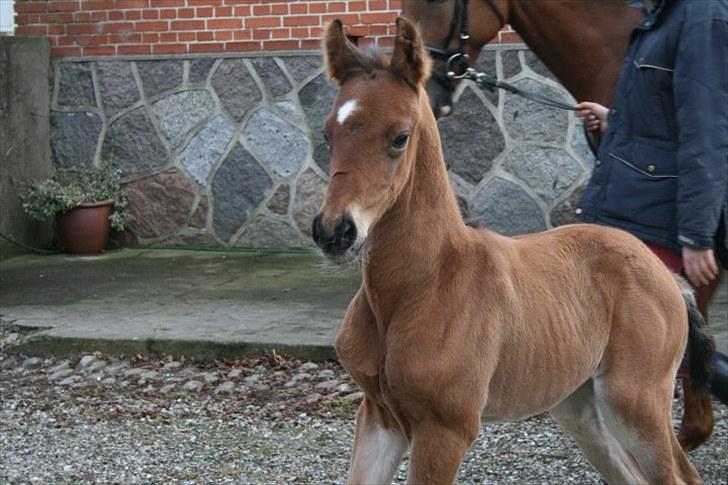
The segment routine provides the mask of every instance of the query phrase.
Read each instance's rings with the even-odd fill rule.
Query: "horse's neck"
[[[510,3],[509,21],[533,51],[556,76],[571,94],[579,101],[594,101],[610,106],[613,93],[627,46],[630,33],[641,18],[640,10],[627,7],[625,0],[573,1],[554,0],[544,1],[515,0]]]
[[[415,142],[417,146],[412,172],[395,203],[372,228],[365,247],[364,267],[365,281],[377,294],[398,296],[411,290],[429,278],[438,267],[438,263],[443,254],[463,240],[463,235],[466,230],[453,192],[449,184],[436,124],[428,105],[424,105],[426,119],[421,121]]]

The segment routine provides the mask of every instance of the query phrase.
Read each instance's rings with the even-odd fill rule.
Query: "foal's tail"
[[[680,288],[687,307],[689,329],[687,351],[690,381],[692,390],[696,392],[707,392],[709,387],[711,371],[710,361],[715,349],[714,339],[704,331],[706,323],[697,306],[693,289],[683,277],[675,276]]]

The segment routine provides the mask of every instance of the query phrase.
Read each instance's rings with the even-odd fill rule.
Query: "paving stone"
[[[305,115],[298,107],[293,101],[284,100],[273,103],[276,108],[290,119],[296,122],[301,123],[305,123]]]
[[[270,211],[280,215],[284,215],[287,213],[290,199],[290,189],[288,185],[280,185],[268,202],[267,207]]]
[[[516,75],[520,73],[522,69],[519,57],[519,50],[506,50],[501,52],[501,63],[503,75],[503,78],[507,79]]]
[[[293,217],[300,231],[310,237],[313,218],[316,216],[323,202],[327,185],[312,169],[308,169],[298,178],[297,182],[295,199],[293,209]]]
[[[489,229],[505,235],[512,235],[542,231],[546,226],[542,212],[534,200],[520,187],[514,183],[501,178],[496,177],[483,186],[473,197],[470,212],[472,216],[482,221],[485,226]]]
[[[547,204],[551,204],[575,183],[582,175],[582,166],[563,149],[550,148],[522,145],[516,147],[507,154],[502,163],[503,168],[523,181],[533,189]]]
[[[128,229],[138,237],[147,238],[152,238],[167,234],[184,226],[188,218],[195,200],[195,190],[189,179],[179,169],[171,169],[152,176],[137,180],[127,185],[125,190],[129,203],[129,211],[133,218],[128,225]]]
[[[214,118],[198,133],[192,139],[180,156],[180,161],[185,168],[200,184],[204,185],[213,167],[220,159],[232,138],[234,128],[224,115],[219,115]]]
[[[571,147],[575,154],[577,159],[581,161],[583,165],[589,168],[589,173],[593,169],[594,163],[596,159],[596,155],[592,151],[587,140],[582,123],[577,123],[573,132],[571,143]]]
[[[89,166],[93,165],[95,155],[103,123],[101,119],[96,113],[85,112],[52,112],[51,117],[51,145],[53,153],[54,162],[62,167]]]
[[[103,106],[107,116],[112,116],[116,114],[120,111],[133,105],[141,99],[133,74],[130,62],[120,61],[103,61],[96,64],[100,92]]]
[[[543,63],[532,51],[528,49],[524,51],[525,61],[529,68],[539,75],[543,76],[552,80],[557,81],[556,77]]]
[[[295,56],[293,57],[287,57],[283,58],[284,62],[288,71],[296,81],[300,82],[311,76],[316,72],[322,68],[322,61],[321,56]]]
[[[237,121],[242,120],[248,110],[255,106],[262,98],[262,94],[242,59],[225,59],[218,67],[212,77],[212,84],[222,104],[228,113]]]
[[[199,199],[198,205],[194,212],[189,221],[189,226],[195,228],[205,228],[206,226],[208,216],[209,206],[206,196],[200,196],[200,201]]]
[[[563,110],[545,106],[509,92],[505,97],[503,112],[503,120],[511,138],[516,142],[564,143],[569,121],[569,114]],[[517,88],[536,93],[564,103],[570,103],[565,92],[531,79],[523,79],[513,83]]]
[[[226,241],[245,223],[249,215],[264,199],[267,193],[273,186],[272,180],[250,153],[238,144],[225,159],[214,176],[211,185],[213,196],[213,227],[218,237]]]
[[[267,164],[274,173],[282,177],[287,177],[297,173],[308,155],[309,147],[308,139],[302,131],[278,116],[266,108],[262,108],[253,113],[244,129],[243,134],[256,157]]]
[[[110,125],[105,137],[102,150],[102,157],[106,160],[115,161],[126,176],[132,176],[163,167],[169,163],[167,153],[152,124],[144,108],[139,108],[128,113]]]
[[[497,52],[493,50],[487,50],[483,49],[472,67],[479,72],[483,72],[489,75],[493,78],[498,78],[496,66],[496,60]],[[500,90],[477,87],[486,97],[490,101],[497,106],[500,94]],[[460,109],[457,105],[455,108]],[[471,86],[476,87],[472,83]]]
[[[312,246],[310,240],[302,238],[300,234],[296,229],[286,222],[275,219],[262,214],[256,214],[251,217],[238,238],[234,243],[234,247],[253,248],[298,248]]]
[[[256,71],[266,88],[273,97],[278,97],[289,92],[293,88],[283,72],[277,64],[274,58],[266,57],[252,59],[252,63]]]
[[[183,73],[183,61],[168,60],[152,61],[137,61],[136,65],[142,84],[145,93],[147,97],[153,97],[165,91],[172,89],[181,84]]]
[[[206,119],[213,115],[216,109],[215,103],[209,92],[205,90],[191,90],[172,94],[159,100],[152,105],[152,111],[159,122],[160,130],[173,147],[177,147],[182,143],[193,128]]]
[[[311,140],[314,151],[314,160],[326,174],[329,170],[329,152],[323,134],[324,123],[329,114],[336,96],[337,92],[336,88],[326,80],[326,76],[322,73],[304,86],[299,93],[299,99],[305,113],[312,136]]]
[[[211,68],[215,62],[215,58],[204,58],[200,59],[195,59],[190,62],[189,77],[189,82],[194,83],[198,83],[203,82],[206,80]]]
[[[578,208],[581,197],[587,185],[587,181],[584,181],[583,183],[574,189],[568,197],[553,208],[550,213],[550,221],[552,226],[555,227],[567,224],[571,224],[580,222],[575,210]]]
[[[96,107],[96,100],[92,72],[92,64],[87,62],[79,63],[59,62],[59,84],[57,98],[57,102],[59,106],[79,107],[83,106],[88,107]]]
[[[505,139],[494,117],[470,88],[466,88],[460,97],[456,109],[453,114],[439,122],[440,135],[446,162],[450,170],[469,182],[475,184],[479,183],[493,166],[493,160],[505,149]]]

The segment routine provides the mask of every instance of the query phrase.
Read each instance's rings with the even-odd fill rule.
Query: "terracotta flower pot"
[[[96,203],[83,204],[63,214],[57,215],[56,224],[61,245],[64,251],[71,254],[87,255],[92,254],[98,254],[107,246],[110,230],[109,216],[113,205],[113,201],[105,201]]]

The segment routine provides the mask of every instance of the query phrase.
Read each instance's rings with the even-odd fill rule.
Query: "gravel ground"
[[[273,356],[269,358],[204,364],[166,359],[133,358],[121,359],[95,354],[71,361],[11,355],[7,349],[24,338],[15,327],[0,323],[0,483],[76,484],[81,483],[140,483],[331,484],[344,482],[352,439],[354,412],[361,396],[346,373],[335,363],[314,364]],[[601,483],[574,445],[546,414],[522,422],[487,425],[465,459],[458,483],[519,484]],[[725,484],[728,473],[728,409],[716,403],[718,421],[713,441],[690,455],[707,484]],[[406,459],[397,477],[397,484],[406,481]]]

